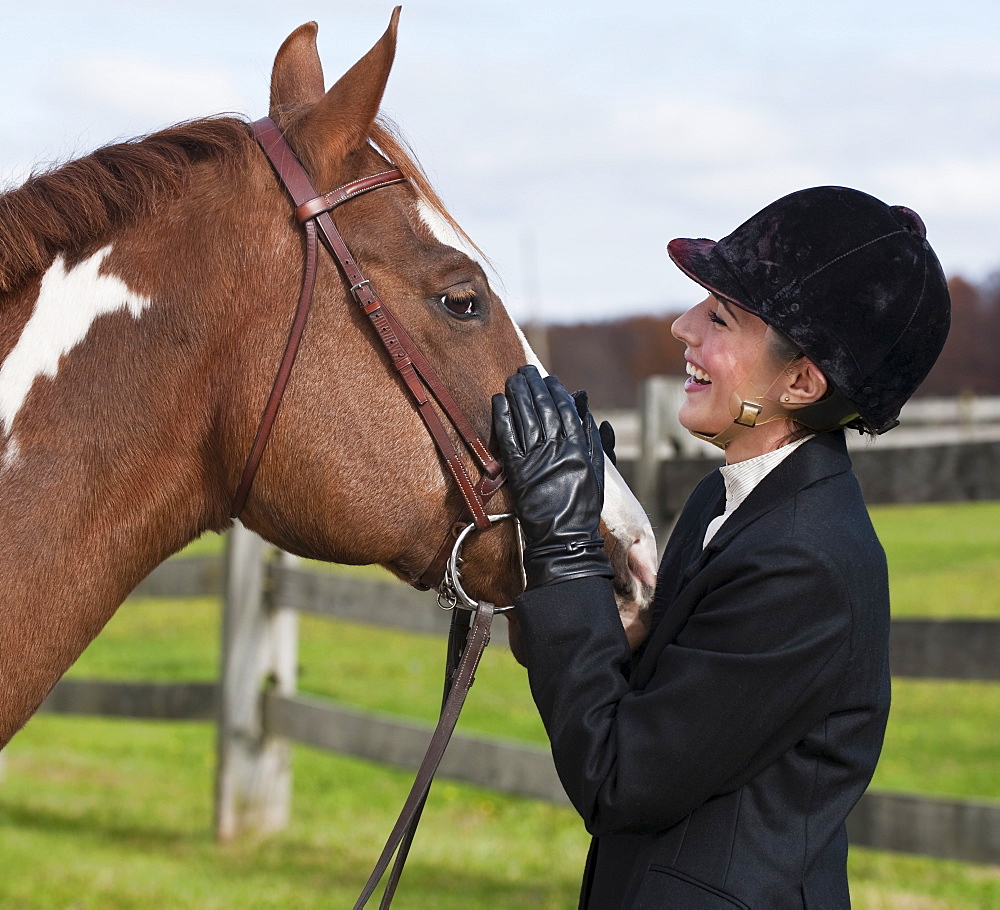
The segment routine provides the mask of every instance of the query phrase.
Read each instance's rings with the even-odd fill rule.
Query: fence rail
[[[218,684],[205,682],[163,683],[129,682],[67,678],[58,683],[40,707],[40,712],[167,720],[216,720],[218,716]]]
[[[927,796],[868,791],[849,816],[847,824],[849,838],[854,844],[885,850],[923,855],[946,859],[995,864],[1000,862],[1000,805],[974,801],[936,799]]]
[[[227,660],[256,682],[241,695],[243,720],[229,720],[229,733],[250,749],[220,764],[215,827],[225,839],[249,830],[272,830],[286,822],[291,806],[288,743],[293,741],[334,752],[410,769],[417,768],[430,735],[431,726],[365,711],[297,693],[289,683],[262,685],[274,654],[261,645],[267,636],[247,635]],[[237,607],[230,589],[228,610],[243,610],[241,626],[262,632],[275,622],[286,623],[298,611],[426,633],[445,633],[449,617],[434,605],[433,597],[391,581],[370,581],[265,558],[266,546],[243,529],[243,555],[230,545],[230,574],[234,559],[242,560],[243,586],[250,589],[250,606]],[[973,862],[1000,863],[1000,803],[868,791],[849,818],[851,842],[863,846]],[[894,620],[890,640],[894,677],[1000,681],[1000,621]],[[227,710],[223,682],[166,683],[116,682],[70,678],[60,682],[43,705],[44,711],[168,720],[222,720]],[[509,793],[568,804],[547,748],[531,744],[456,733],[440,768],[444,777]],[[224,590],[223,560],[190,558],[170,560],[152,573],[133,596],[206,597]],[[285,671],[289,664],[289,629],[285,627]],[[232,618],[227,623],[232,639]]]
[[[961,861],[997,864],[1000,860],[1000,805],[980,801],[937,798],[921,795],[867,791],[848,819],[849,838],[854,845]],[[304,696],[287,697],[264,694],[262,707],[265,725],[273,734],[316,748],[412,770],[417,767],[432,731],[428,725],[403,722]],[[140,719],[215,720],[218,689],[214,684],[169,684],[157,685],[67,679],[59,684],[42,710]],[[568,805],[547,748],[456,733],[439,769],[443,777],[516,795]]]
[[[847,435],[854,470],[868,504],[948,502],[1000,499],[1000,474],[994,469],[1000,457],[1000,397],[968,399],[933,399],[908,403],[901,416],[902,426],[871,444],[856,434]],[[684,504],[691,490],[712,466],[723,463],[718,448],[691,435],[677,422],[677,411],[683,396],[683,379],[658,375],[642,382],[637,410],[600,413],[597,418],[610,417],[615,423],[620,470],[658,529],[668,528]],[[667,535],[658,534],[662,546]]]

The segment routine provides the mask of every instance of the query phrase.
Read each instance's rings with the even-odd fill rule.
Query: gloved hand
[[[616,466],[617,462],[614,449],[616,440],[615,432],[611,423],[605,419],[600,425],[598,429],[601,447],[606,459]],[[572,393],[572,397],[581,420],[589,431],[588,418],[593,423],[593,418],[589,411],[589,405],[588,394],[586,390],[581,390]]]
[[[603,454],[599,434],[589,411],[581,422],[576,404],[556,377],[542,378],[534,366],[524,366],[506,381],[506,394],[492,397],[494,434],[506,472],[508,489],[525,538],[524,560],[528,589],[589,575],[615,577],[598,531],[603,501]]]
[[[617,464],[615,449],[615,444],[616,440],[614,428],[610,422],[606,420],[599,425],[599,435],[601,444],[606,457],[615,467]]]

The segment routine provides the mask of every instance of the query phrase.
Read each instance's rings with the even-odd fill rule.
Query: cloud
[[[938,35],[930,49],[924,46],[915,47],[903,45],[888,48],[887,58],[919,80],[936,80],[958,78],[995,84],[1000,78],[1000,41],[991,33],[992,29],[984,21],[984,33],[977,36],[964,35],[952,36],[945,34]]]
[[[387,101],[454,213],[494,258],[516,303],[542,298],[547,317],[562,318],[654,308],[664,299],[688,302],[697,290],[666,260],[662,244],[672,236],[720,236],[780,194],[809,185],[843,182],[920,211],[945,265],[978,275],[1000,261],[992,223],[1000,202],[1000,121],[994,113],[1000,85],[1000,5],[994,0],[883,0],[847,0],[835,5],[776,0],[766,5],[724,0],[710,6],[642,1],[614,9],[564,0],[541,4],[518,0],[425,0],[406,9]],[[0,133],[0,174],[21,174],[30,157],[66,159],[101,143],[200,115],[231,110],[263,114],[273,51],[293,27],[314,16],[321,22],[320,49],[329,83],[356,61],[384,29],[389,9],[354,3],[326,12],[303,0],[266,5],[260,0],[177,0],[145,7],[136,0],[64,0],[22,7],[17,37],[0,65],[5,121]],[[528,268],[527,237],[537,248],[538,269]]]
[[[656,155],[661,161],[684,165],[712,165],[729,163],[751,148],[755,156],[780,156],[788,153],[789,143],[786,126],[778,121],[763,107],[737,106],[701,98],[667,98],[658,99],[640,99],[611,112],[610,129],[617,145],[627,139],[626,148],[641,148]]]
[[[945,158],[929,161],[911,161],[898,166],[885,169],[882,176],[887,185],[896,187],[900,193],[918,188],[923,205],[947,211],[954,217],[994,217],[1000,208],[1000,157]]]
[[[63,90],[70,92],[83,103],[124,115],[164,124],[200,116],[233,110],[235,105],[244,103],[244,94],[232,76],[224,69],[203,66],[181,65],[174,66],[152,61],[124,57],[116,59],[98,58],[83,59],[72,71],[64,73],[65,84]]]

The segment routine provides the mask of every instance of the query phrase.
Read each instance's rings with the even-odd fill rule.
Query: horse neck
[[[122,235],[70,266],[59,256],[46,273],[0,302],[0,523],[7,533],[0,536],[0,745],[14,732],[147,572],[199,533],[224,522],[226,477],[220,477],[212,451],[217,404],[213,398],[213,364],[224,354],[226,308],[216,304],[229,278],[216,269],[223,255],[216,230],[201,233],[191,219],[166,217]],[[156,267],[173,256],[169,268]]]

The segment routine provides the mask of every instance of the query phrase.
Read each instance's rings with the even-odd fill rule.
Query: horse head
[[[0,542],[0,744],[9,738],[141,578],[163,559],[206,530],[222,531],[282,356],[303,278],[303,231],[290,200],[243,119],[224,117],[192,121],[133,142],[110,145],[0,196],[0,526],[22,530]],[[332,562],[381,564],[411,583],[427,570],[464,511],[464,502],[371,327],[331,258],[320,255],[309,322],[240,520],[287,551]],[[455,224],[403,142],[377,115],[395,51],[398,8],[384,36],[327,91],[311,24],[299,28],[280,47],[273,67],[270,112],[321,193],[395,165],[408,179],[351,200],[334,213],[337,227],[370,281],[440,376],[481,437],[490,438],[490,398],[525,361],[538,363]],[[655,574],[655,550],[646,516],[609,465],[603,529],[618,576],[616,584],[623,621],[633,643],[640,641]],[[463,582],[471,594],[501,604],[511,603],[521,584],[514,531],[509,521],[474,536],[466,548]],[[507,511],[502,487],[489,511]]]
[[[337,226],[388,306],[438,371],[480,434],[489,437],[489,397],[522,362],[539,362],[492,289],[481,264],[468,254],[470,245],[413,160],[377,115],[395,51],[398,8],[381,40],[329,90],[325,90],[312,22],[296,30],[279,49],[272,75],[270,115],[280,126],[321,192],[397,165],[409,181],[358,199],[336,212]],[[243,518],[248,525],[290,551],[337,562],[378,562],[410,582],[420,577],[463,512],[463,502],[405,393],[401,379],[384,366],[384,353],[372,344],[372,329],[329,259],[319,283],[321,299],[301,363],[296,364],[295,387],[269,459]],[[612,466],[609,471],[604,529],[618,576],[617,589],[625,627],[636,643],[644,633],[643,615],[654,580],[655,551],[650,530],[640,507]],[[475,595],[503,604],[512,602],[521,582],[512,530],[508,524],[473,536],[465,553],[464,580]],[[300,241],[301,229],[285,216],[284,234],[292,247]],[[256,417],[259,407],[240,410],[242,425],[234,438],[247,437],[247,417]],[[289,202],[263,191],[270,207],[287,212]],[[507,510],[502,491],[490,511]]]

